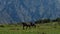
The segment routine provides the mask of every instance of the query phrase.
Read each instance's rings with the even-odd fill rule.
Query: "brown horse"
[[[36,27],[36,25],[31,22],[32,23],[27,23],[23,22],[22,24],[23,26],[23,30],[26,26],[26,30],[29,26],[30,29],[31,26],[34,27],[32,26]]]
[[[30,23],[33,28],[33,26],[36,27],[36,24]]]

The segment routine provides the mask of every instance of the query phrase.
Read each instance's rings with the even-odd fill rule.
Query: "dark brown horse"
[[[34,27],[32,26],[36,27],[36,25],[31,22],[32,23],[27,23],[23,22],[22,25],[23,25],[23,29],[25,29],[26,26],[26,30],[29,26],[30,29],[31,26]]]
[[[36,27],[36,24],[30,23],[32,27]]]

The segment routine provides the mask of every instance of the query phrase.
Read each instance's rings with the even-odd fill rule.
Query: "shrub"
[[[4,27],[4,25],[0,25],[0,27]]]

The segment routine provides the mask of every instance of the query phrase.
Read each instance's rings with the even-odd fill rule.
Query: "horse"
[[[36,27],[36,24],[30,23],[33,28],[33,26]]]
[[[23,22],[22,24],[23,26],[23,30],[26,26],[26,30],[29,26],[30,29],[31,26],[34,27],[32,26],[36,27],[36,25],[32,23],[33,22],[27,23]]]

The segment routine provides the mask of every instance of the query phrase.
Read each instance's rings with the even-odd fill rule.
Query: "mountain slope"
[[[23,22],[31,21],[35,21],[41,18],[49,18],[53,19],[59,17],[60,17],[60,0],[0,0],[0,23],[10,23]]]

